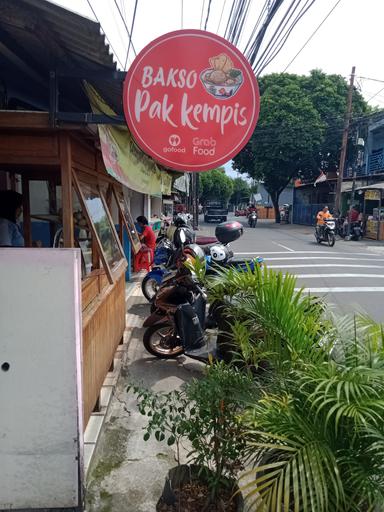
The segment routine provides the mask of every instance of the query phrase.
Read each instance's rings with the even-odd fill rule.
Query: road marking
[[[356,274],[350,273],[352,274],[345,273],[347,274],[296,274],[293,276],[299,279],[310,278],[320,278],[324,277],[345,278],[345,277],[352,278],[350,277],[359,278],[384,278],[384,275],[372,274]]]
[[[384,287],[321,287],[317,288],[310,287],[308,288],[303,288],[304,291],[308,293],[352,293],[350,292],[359,293],[380,292],[384,292]],[[301,290],[300,288],[295,288],[295,292]]]
[[[271,254],[271,255],[276,254],[287,254],[286,251],[271,251],[265,252],[267,251],[259,252],[254,251],[252,252],[236,252],[237,255],[246,256],[254,256],[262,254],[262,255]],[[379,257],[383,255],[378,254],[364,253],[339,252],[331,250],[332,254],[337,254],[359,256],[369,256],[374,259]],[[293,253],[296,254],[330,254],[330,252],[326,250],[320,251],[298,251],[294,250]]]
[[[338,256],[333,257],[331,256],[302,256],[296,257],[291,256],[287,257],[272,257],[268,258],[268,261],[276,261],[289,260],[293,261],[300,260],[316,260],[320,259],[325,260],[349,260],[356,261],[357,258],[346,257]],[[371,258],[360,258],[359,256],[358,261],[372,261]],[[384,261],[384,259],[380,258],[382,259],[376,258],[378,259],[374,259],[373,261]]]
[[[288,247],[283,245],[284,244],[280,244],[276,242],[271,242],[274,244],[285,249],[290,252],[295,252],[294,250]]]
[[[384,266],[376,265],[371,265],[349,264],[296,264],[291,264],[287,265],[285,264],[283,265],[267,265],[268,268],[275,268],[279,269],[288,268],[299,268],[297,267],[303,268],[307,267],[308,268],[313,268],[317,267],[321,268],[330,267],[339,267],[346,268],[344,267],[359,268],[384,268]]]

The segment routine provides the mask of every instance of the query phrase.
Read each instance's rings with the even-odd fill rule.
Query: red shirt
[[[147,225],[144,229],[142,233],[142,237],[143,241],[149,248],[154,249],[155,249],[156,243],[156,236],[154,232],[151,227]]]

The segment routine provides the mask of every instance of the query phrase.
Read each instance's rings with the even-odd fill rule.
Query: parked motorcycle
[[[216,237],[210,240],[216,240],[216,243],[206,245],[202,245],[205,257],[207,274],[212,273],[216,265],[230,267],[234,267],[239,270],[246,270],[248,266],[252,270],[263,264],[263,258],[255,258],[247,260],[235,258],[229,243],[239,238],[243,233],[243,228],[241,224],[237,222],[231,222],[229,223],[222,223],[217,226],[215,231]],[[180,248],[180,233],[178,233],[174,244],[174,248],[171,259],[166,251],[161,262],[160,257],[156,258],[156,250],[155,253],[155,261],[157,264],[144,278],[142,282],[142,292],[146,299],[151,302],[154,298],[164,278],[174,270],[181,255]],[[188,235],[183,229],[183,238],[186,234],[186,243],[191,245],[192,241]],[[197,237],[196,242],[204,241]]]
[[[152,313],[145,321],[143,326],[147,328],[143,337],[144,346],[148,352],[158,358],[169,359],[175,358],[183,354],[202,361],[207,361],[210,354],[214,357],[221,357],[217,346],[218,330],[217,317],[218,319],[218,307],[210,307],[206,314],[207,296],[205,291],[196,276],[182,264],[178,270],[166,276],[156,296]],[[195,258],[204,259],[204,253],[199,246],[193,244],[183,249],[183,257],[195,259]]]
[[[324,225],[317,225],[315,231],[315,236],[318,243],[327,242],[330,247],[334,246],[336,239],[335,231],[336,229],[336,224],[335,219],[331,218],[332,219],[326,219]]]
[[[360,221],[350,222],[349,229],[347,224],[346,228],[345,239],[345,240],[349,240],[358,241],[362,238],[363,234],[362,226]]]
[[[256,211],[253,211],[249,214],[248,219],[248,223],[250,227],[255,228],[257,223],[258,218],[257,213]]]

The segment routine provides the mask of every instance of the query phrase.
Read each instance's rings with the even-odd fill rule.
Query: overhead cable
[[[132,38],[136,15],[137,8],[138,4],[138,0],[135,0],[134,10],[132,20],[130,34],[129,42],[127,51],[126,56],[124,69],[126,69],[131,45],[133,46]],[[136,56],[136,51],[135,54]]]
[[[207,11],[207,14],[205,22],[204,30],[207,30],[207,26],[209,18],[210,13],[211,3],[212,0],[209,0]]]
[[[133,43],[130,31],[129,30],[126,22],[123,16],[120,8],[117,2],[117,0],[114,0],[115,6],[116,6],[127,33],[131,44],[132,44],[132,48],[135,55],[135,56],[137,55],[136,50]]]
[[[200,29],[202,29],[203,17],[205,4],[205,0],[203,0],[202,8],[201,12],[200,25]]]
[[[105,30],[104,30],[92,5],[90,0],[87,0],[87,2],[96,20],[104,34],[104,36],[106,40],[114,54],[118,62],[122,69],[124,69],[124,67],[120,59],[119,58],[118,54],[115,50],[107,36]]]
[[[304,44],[285,68],[283,72],[287,72],[286,71],[298,56],[303,50],[318,31],[332,13],[336,8],[341,1],[342,0],[337,0],[337,1],[330,11],[328,13],[315,30],[310,36]]]

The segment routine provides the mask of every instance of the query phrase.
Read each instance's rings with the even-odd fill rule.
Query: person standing
[[[18,224],[18,220],[22,212],[22,195],[12,190],[7,190],[3,191],[0,191],[0,247],[24,247],[24,239]]]
[[[136,221],[141,231],[139,235],[142,245],[139,252],[135,256],[134,267],[135,273],[143,268],[149,271],[153,261],[154,257],[154,252],[156,244],[156,236],[153,230],[149,225],[148,220],[145,216],[138,216]]]

